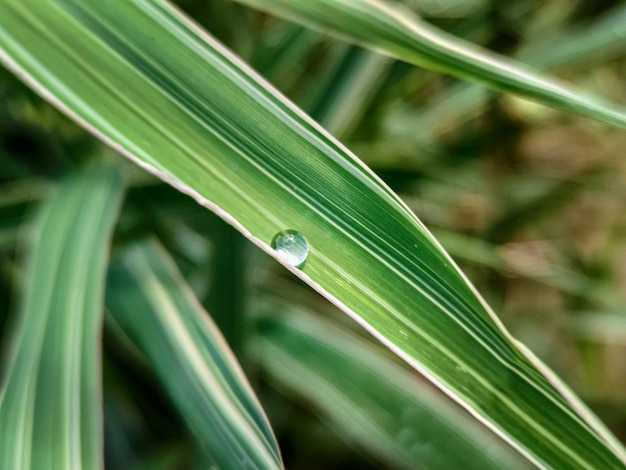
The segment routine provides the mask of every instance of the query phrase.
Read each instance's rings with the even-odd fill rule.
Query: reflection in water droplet
[[[271,242],[272,247],[280,258],[286,263],[295,267],[301,267],[304,263],[308,255],[309,249],[308,241],[306,239],[301,233],[295,230],[288,229],[280,232],[275,235]]]

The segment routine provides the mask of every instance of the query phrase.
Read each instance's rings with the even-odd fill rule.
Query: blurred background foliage
[[[464,270],[516,338],[525,343],[581,395],[623,442],[626,438],[626,232],[626,132],[392,60],[224,0],[178,0],[179,7],[227,45],[355,152],[407,202]],[[195,292],[215,318],[249,374],[274,427],[288,468],[385,468],[390,465],[349,439],[338,439],[332,420],[293,390],[275,387],[255,346],[255,317],[266,309],[268,299],[297,303],[369,340],[355,325],[217,218],[186,196],[119,160],[133,176],[115,236],[113,253],[133,241],[155,233],[172,255]],[[448,31],[549,72],[617,104],[626,105],[626,2],[611,0],[500,1],[490,0],[411,0],[404,3],[431,22]],[[99,143],[32,93],[5,70],[0,70],[0,330],[4,338],[9,314],[15,310],[21,280],[20,225],[57,179],[95,153]],[[198,451],[151,369],[106,316],[104,332],[104,406],[107,468],[189,468]]]

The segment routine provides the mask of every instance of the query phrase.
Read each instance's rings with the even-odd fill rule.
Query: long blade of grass
[[[152,1],[6,0],[0,4],[0,58],[11,69],[49,100],[125,155],[219,214],[256,244],[345,311],[392,350],[537,464],[546,466],[624,468],[623,448],[589,411],[529,352],[517,345],[435,239],[398,198],[352,154],[224,48],[162,1]],[[270,247],[273,237],[284,229],[296,229],[306,237],[310,248],[304,265],[298,270]]]
[[[477,46],[445,32],[423,21],[407,9],[398,4],[394,5],[380,0],[314,0],[306,1],[278,0],[235,0],[245,4],[348,40],[391,56],[420,66],[482,83],[489,87],[523,96],[547,105],[626,128],[626,111],[594,97],[586,95],[557,80],[548,78],[525,65]]]
[[[516,54],[517,59],[539,70],[588,63],[626,54],[626,47],[623,39],[626,34],[626,6],[621,6],[613,9],[591,24],[561,31],[549,38],[550,48],[545,48],[546,38],[537,39],[531,42]],[[395,130],[402,129],[402,135],[416,136],[421,140],[427,140],[443,130],[448,129],[451,123],[457,126],[476,114],[477,109],[493,95],[482,86],[475,83],[461,83],[447,90],[444,95],[430,106],[409,112],[399,107],[400,113],[394,110],[390,113]]]
[[[446,402],[405,370],[384,356],[370,344],[334,326],[328,321],[288,306],[268,305],[268,314],[260,318],[255,347],[255,355],[277,384],[300,396],[320,409],[339,433],[393,465],[409,469],[415,468],[442,469],[462,468],[466,470],[511,469],[526,468],[514,454],[483,428]]]
[[[248,468],[273,469],[282,467],[278,447],[266,418],[236,359],[218,329],[212,322],[178,272],[173,262],[157,242],[146,242],[129,247],[116,263],[112,265],[107,292],[107,305],[115,320],[148,357],[169,394],[198,439],[221,468]]]
[[[9,470],[102,468],[102,420],[100,408],[99,337],[108,244],[121,200],[122,184],[117,172],[110,168],[96,167],[85,173],[66,180],[45,203],[40,212],[32,238],[32,252],[26,280],[25,302],[20,312],[12,339],[12,349],[0,396],[0,468]]]

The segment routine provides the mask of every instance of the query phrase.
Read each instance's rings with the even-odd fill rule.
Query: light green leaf
[[[398,4],[393,5],[381,0],[312,0],[306,1],[278,0],[235,0],[242,3],[332,34],[399,59],[424,67],[482,83],[492,88],[533,99],[541,103],[626,128],[626,111],[594,97],[586,95],[557,80],[545,77],[523,64],[491,52],[447,33],[423,21],[407,9]]]
[[[27,273],[25,301],[17,319],[17,327],[13,333],[9,364],[5,371],[0,399],[0,468],[9,470],[44,469],[94,469],[102,467],[102,420],[100,406],[99,341],[107,251],[112,229],[121,200],[122,184],[117,172],[109,167],[94,167],[86,173],[67,179],[42,206],[31,241],[32,251]]]
[[[5,0],[0,5],[0,58],[12,70],[44,96],[125,155],[219,214],[256,244],[346,312],[391,349],[538,465],[562,468],[624,468],[624,452],[619,443],[585,407],[530,352],[517,345],[433,237],[402,202],[352,154],[225,49],[162,1]],[[270,243],[276,234],[286,229],[297,230],[308,240],[309,252],[305,263],[297,270],[271,249]]]
[[[197,437],[220,468],[248,468],[273,469],[282,467],[278,447],[266,418],[236,359],[219,331],[179,274],[173,262],[156,242],[147,242],[127,248],[118,262],[112,265],[107,292],[107,306],[120,326],[140,347],[152,364],[170,396]]]
[[[491,434],[440,397],[409,373],[387,358],[370,344],[334,326],[330,322],[303,312],[295,307],[269,304],[266,308],[267,314],[260,317],[255,351],[256,355],[275,382],[311,402],[324,413],[332,426],[343,436],[378,455],[382,459],[402,468],[454,469],[461,468],[465,470],[512,469],[526,468],[517,457]]]

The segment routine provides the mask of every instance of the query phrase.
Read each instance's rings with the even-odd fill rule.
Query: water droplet
[[[309,252],[309,247],[308,242],[304,236],[299,232],[291,229],[287,229],[277,233],[271,241],[271,245],[281,259],[286,263],[295,267],[300,267],[304,264]]]

